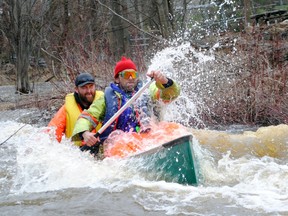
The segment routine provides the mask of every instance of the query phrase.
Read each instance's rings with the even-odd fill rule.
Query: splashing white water
[[[11,189],[11,193],[35,192],[39,192],[64,189],[74,187],[105,187],[114,179],[124,179],[133,174],[123,171],[124,162],[107,159],[103,161],[96,161],[90,154],[82,152],[68,140],[64,138],[61,144],[58,143],[53,135],[44,128],[36,128],[28,124],[4,144],[15,150],[16,166],[12,169],[16,169]],[[0,140],[12,134],[21,124],[8,121],[6,122],[0,122],[1,126],[5,128],[1,135]]]
[[[200,91],[199,87],[199,83],[203,78],[204,75],[202,66],[206,64],[206,62],[214,61],[214,57],[211,53],[208,55],[203,54],[202,52],[198,52],[192,47],[190,43],[184,43],[182,44],[169,47],[157,53],[152,60],[148,70],[161,70],[166,76],[171,78],[177,82],[180,86],[181,90],[181,94],[177,100],[166,106],[164,120],[168,121],[172,121],[181,123],[187,126],[202,124],[202,122],[198,115],[199,113],[199,109],[207,109],[203,107],[203,103],[197,92]]]
[[[102,161],[96,161],[87,153],[82,152],[69,141],[64,139],[60,145],[50,133],[45,132],[45,128],[36,128],[28,124],[8,140],[4,145],[17,151],[12,152],[6,149],[6,153],[1,151],[3,161],[6,157],[6,162],[15,157],[16,161],[4,172],[11,172],[12,177],[9,181],[11,186],[9,194],[32,193],[59,190],[70,188],[104,188],[117,193],[122,192],[129,188],[135,188],[134,199],[147,210],[163,210],[170,214],[198,212],[195,206],[200,206],[204,199],[213,206],[212,200],[217,203],[225,202],[229,205],[235,205],[265,213],[274,212],[288,212],[288,190],[287,182],[288,174],[288,165],[283,161],[268,157],[259,158],[248,155],[236,159],[229,156],[229,152],[217,159],[214,152],[210,152],[205,149],[194,140],[194,150],[201,169],[201,174],[204,179],[199,187],[186,186],[173,183],[147,181],[143,175],[132,168],[126,166],[125,160],[113,159],[106,159]],[[3,129],[0,136],[0,140],[4,140],[24,124],[9,121],[0,123]],[[201,213],[208,211],[201,208]]]

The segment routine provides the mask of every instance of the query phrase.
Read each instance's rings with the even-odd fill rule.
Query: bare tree
[[[155,2],[154,2],[157,8],[158,15],[159,19],[159,26],[161,30],[161,33],[164,38],[167,38],[172,35],[173,31],[174,31],[173,14],[173,6],[172,2],[174,1],[166,0],[155,0]]]
[[[29,93],[33,91],[30,81],[29,73],[30,59],[34,53],[37,55],[36,64],[39,56],[39,51],[45,39],[43,35],[46,35],[47,32],[43,30],[45,20],[43,19],[46,12],[50,5],[50,0],[36,1],[38,0],[7,0],[3,2],[2,12],[3,26],[3,31],[8,40],[12,50],[12,55],[16,57],[15,59],[16,71],[16,91],[23,93]]]
[[[249,0],[244,0],[244,12],[245,24],[246,29],[251,21],[250,17],[251,15],[251,1]]]
[[[32,31],[32,21],[31,16],[34,5],[35,7],[36,0],[12,0],[4,2],[5,6],[5,11],[3,11],[3,16],[6,22],[4,23],[6,27],[5,32],[16,55],[16,90],[22,93],[27,93],[31,92],[31,89],[29,83],[28,69],[29,65],[29,57],[31,49]]]
[[[110,28],[111,26],[111,37],[110,41],[112,46],[111,48],[114,52],[114,56],[118,56],[124,53],[125,53],[125,42],[124,44],[125,30],[124,25],[122,19],[117,16],[114,14],[113,13]],[[111,6],[112,10],[116,12],[116,14],[122,15],[122,11],[127,10],[127,9],[123,3],[121,4],[120,2],[122,1],[118,0],[114,0],[116,1],[111,1]]]

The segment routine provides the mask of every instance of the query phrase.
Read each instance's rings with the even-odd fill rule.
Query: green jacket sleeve
[[[84,110],[81,114],[76,122],[72,135],[72,140],[75,141],[82,139],[79,135],[86,131],[91,131],[98,126],[101,122],[103,120],[106,108],[104,95],[98,99],[93,102],[90,106],[88,110]]]
[[[151,84],[149,88],[150,94],[152,96],[152,100],[154,101],[157,100],[161,100],[164,102],[170,102],[177,98],[180,94],[180,88],[176,82],[174,81],[173,80],[173,84],[170,86],[166,88],[161,84],[155,82]]]

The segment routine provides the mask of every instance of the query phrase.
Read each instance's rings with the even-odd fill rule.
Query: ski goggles
[[[129,79],[130,77],[134,79],[138,78],[138,72],[134,70],[125,70],[119,73],[119,75],[125,79]]]

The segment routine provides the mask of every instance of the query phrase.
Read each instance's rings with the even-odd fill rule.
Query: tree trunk
[[[244,0],[244,10],[245,24],[245,28],[249,27],[249,26],[251,22],[250,15],[251,17],[251,4],[250,0]]]
[[[111,48],[114,57],[115,56],[117,60],[121,55],[125,53],[125,49],[123,41],[124,41],[124,29],[121,18],[114,14],[112,16],[111,25],[110,44],[112,45]],[[121,15],[121,7],[120,0],[114,0],[116,1],[112,1],[111,6],[112,10],[114,10],[117,14]]]
[[[172,6],[169,0],[156,0],[157,10],[158,8],[159,22],[160,22],[159,24],[163,38],[167,38],[172,35],[173,31],[173,15],[171,9],[172,9],[171,6]]]
[[[30,48],[28,40],[28,34],[25,34],[25,29],[21,29],[20,32],[19,43],[17,47],[17,52],[16,57],[17,55],[16,70],[16,90],[20,92],[21,93],[28,93],[32,91],[29,84],[29,76],[28,72],[29,64],[29,60]]]
[[[30,20],[29,22],[30,16],[30,11],[32,6],[32,2],[30,1],[13,0],[10,2],[11,6],[11,18],[14,37],[14,49],[16,52],[17,61],[16,59],[16,90],[22,93],[27,93],[31,92],[31,89],[29,83],[28,69],[29,65],[29,58],[31,42],[31,35]]]

